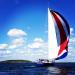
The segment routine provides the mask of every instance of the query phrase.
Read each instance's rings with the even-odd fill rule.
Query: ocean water
[[[54,66],[44,67],[31,67],[28,65],[32,65],[30,64],[27,65],[30,67],[26,67],[28,66],[24,63],[15,64],[11,63],[13,64],[2,64],[4,63],[0,64],[0,75],[75,75],[75,64],[73,63],[61,63],[63,64],[59,63],[55,64]]]

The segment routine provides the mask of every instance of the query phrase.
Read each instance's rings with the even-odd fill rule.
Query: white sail
[[[49,8],[48,9],[48,59],[50,60],[51,58],[51,60],[57,57],[59,48],[57,44],[57,40],[56,35],[55,26],[52,15],[51,14]]]

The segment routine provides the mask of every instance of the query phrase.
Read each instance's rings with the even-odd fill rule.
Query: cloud
[[[68,52],[69,52],[66,60],[68,61],[73,61],[73,60],[75,56],[75,38],[74,29],[72,28],[70,28],[70,35],[71,33],[68,46]],[[69,60],[67,60],[67,59],[68,59]],[[74,59],[74,61],[75,61],[75,60]]]
[[[71,43],[75,44],[75,38],[73,37],[74,38],[70,38],[70,41],[69,39],[70,43]]]
[[[28,45],[29,48],[40,48],[42,44],[37,42],[35,42],[33,43]]]
[[[32,41],[37,42],[41,42],[41,43],[45,41],[41,38],[36,38]]]
[[[73,46],[75,43],[75,37],[74,30],[71,26],[70,31],[70,35],[71,33],[69,41],[69,46]]]
[[[14,28],[12,29],[10,29],[7,34],[9,36],[14,38],[10,39],[10,42],[9,49],[14,49],[15,48],[22,47],[23,46],[25,41],[25,36],[28,34],[26,32],[20,29]]]
[[[24,43],[24,39],[22,38],[16,38],[18,39],[14,39],[12,42],[12,44],[18,45],[22,45]]]
[[[4,48],[4,50],[8,48],[8,44],[0,44],[0,50],[3,50]]]
[[[71,26],[70,30],[70,34],[73,35],[74,33],[73,32],[74,30]]]
[[[18,38],[13,40],[12,41],[10,46],[8,47],[12,49],[15,48],[20,47],[24,45],[24,39],[22,38]]]
[[[32,43],[27,46],[31,49],[38,48],[36,49],[41,48],[45,45],[43,44],[45,44],[43,39],[39,38],[35,38]]]
[[[7,55],[8,54],[12,52],[9,50],[6,51]]]
[[[7,34],[8,36],[13,37],[20,37],[28,35],[27,34],[27,33],[20,29],[14,28],[12,29],[10,29]]]

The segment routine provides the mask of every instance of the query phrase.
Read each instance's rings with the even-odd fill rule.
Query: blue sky
[[[74,21],[75,17],[74,13],[75,14],[74,0],[50,0],[48,4],[48,0],[0,0],[0,49],[1,57],[0,55],[1,60],[7,60],[8,58],[11,59],[22,59],[20,58],[26,59],[26,58],[30,60],[31,59],[33,60],[37,58],[38,56],[42,58],[44,53],[45,54],[44,58],[47,57],[47,53],[43,52],[43,50],[47,51],[47,40],[48,42],[47,35],[47,9],[48,7],[56,11],[57,11],[63,15],[67,20],[70,26],[71,30],[70,44],[69,49],[69,53],[68,57],[67,57],[63,60],[60,61],[74,61],[74,56],[75,52],[74,50],[75,36],[74,32],[75,34],[74,28],[75,30],[75,23]],[[36,52],[38,55],[35,55],[36,58],[33,59],[33,57]],[[30,55],[31,54],[31,52],[33,52],[32,55]],[[28,53],[29,55],[26,55],[24,55]],[[39,54],[40,53],[38,52],[43,53],[41,54]],[[30,57],[32,58],[28,57],[29,56],[32,56]],[[33,50],[37,49],[36,50],[36,51]],[[26,51],[27,50],[29,51]]]
[[[44,21],[46,25],[46,19],[45,19],[47,16],[47,10],[46,12],[47,8],[47,4],[46,0],[45,2],[41,3],[43,2],[39,0],[34,1],[36,0],[21,0],[23,1],[19,0],[10,0],[12,1],[8,0],[7,1],[3,0],[1,6],[1,12],[0,17],[1,15],[0,22],[1,28],[0,29],[1,35],[6,33],[9,29],[14,28],[22,28],[24,30],[28,31],[27,28],[28,27],[32,26],[30,27],[34,28],[30,31],[34,34],[33,35],[34,36],[31,36],[32,34],[31,35],[29,31],[28,33],[29,33],[31,37],[36,36],[36,32],[37,34],[37,36],[41,36],[42,33],[43,34],[44,27],[41,27],[44,25]],[[8,39],[5,34],[4,37],[2,36],[0,41],[3,42],[5,40],[5,42],[7,38]],[[38,33],[38,28],[40,31],[40,33]],[[45,5],[44,7],[45,4],[46,1],[46,7]],[[3,4],[4,2],[4,6]],[[36,28],[37,26],[37,30]],[[42,38],[43,36],[42,34]],[[4,40],[2,40],[3,38]]]

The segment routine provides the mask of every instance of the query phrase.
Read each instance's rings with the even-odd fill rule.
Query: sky
[[[75,20],[74,22],[75,17],[74,12],[75,14],[74,0],[49,0],[51,1],[47,0],[0,0],[0,61],[5,60],[18,59],[22,59],[35,60],[39,58],[47,58],[48,51],[47,48],[48,37],[46,36],[48,36],[47,31],[48,31],[47,20],[48,11],[47,13],[48,6],[51,9],[56,11],[60,13],[65,17],[68,22],[70,26],[70,30],[71,36],[70,34],[69,51],[68,56],[65,58],[60,60],[59,62],[62,61],[70,62],[71,61],[75,62],[74,58],[75,56],[75,52],[74,48],[75,42]]]

